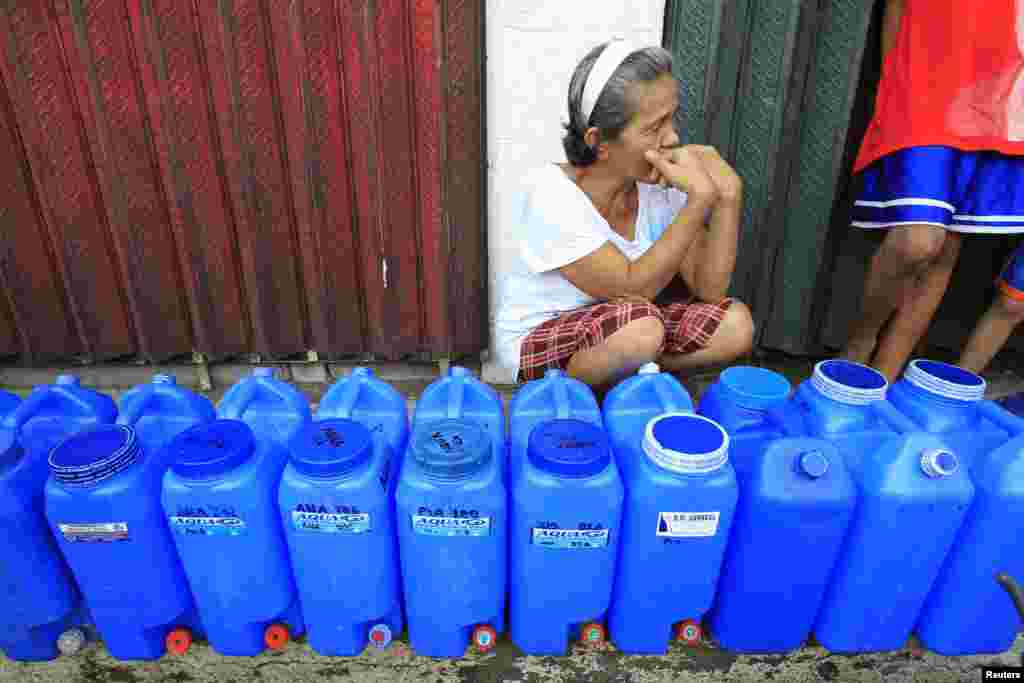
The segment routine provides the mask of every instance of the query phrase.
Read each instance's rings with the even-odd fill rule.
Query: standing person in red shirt
[[[864,190],[854,209],[853,227],[889,231],[872,260],[864,287],[861,317],[853,327],[844,356],[871,365],[893,380],[926,330],[944,293],[957,260],[963,233],[1024,233],[1024,0],[887,0],[883,30],[883,66],[874,115],[853,170],[863,172]]]

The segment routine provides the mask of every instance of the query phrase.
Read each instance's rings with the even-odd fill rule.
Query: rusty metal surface
[[[0,353],[106,358],[134,354],[156,361],[196,350],[213,357],[252,352],[280,357],[312,350],[330,356],[368,352],[391,358],[426,352],[478,351],[484,347],[486,307],[482,156],[481,5],[463,0],[43,0],[0,4],[0,226],[19,229],[0,249],[5,326]]]

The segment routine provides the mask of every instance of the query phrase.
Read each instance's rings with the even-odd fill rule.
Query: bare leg
[[[616,382],[634,371],[642,365],[655,359],[663,343],[665,332],[663,322],[658,318],[651,316],[632,321],[612,334],[601,344],[574,354],[567,368],[567,374],[584,382],[597,389],[601,389]]]
[[[965,369],[978,373],[984,370],[995,355],[1003,346],[1010,335],[1020,322],[1024,321],[1024,301],[1017,300],[1000,293],[975,327],[966,345],[958,364]]]
[[[940,253],[945,240],[946,230],[936,226],[914,224],[892,228],[873,258],[865,281],[861,309],[861,316],[852,329],[843,357],[857,362],[868,363],[875,349],[881,329],[913,289],[920,274]]]
[[[658,361],[664,371],[684,373],[712,365],[731,362],[749,353],[753,345],[754,325],[750,309],[740,301],[734,301],[727,310],[724,318],[712,337],[709,346],[692,353],[683,354],[675,353],[664,353]]]
[[[926,267],[898,309],[881,338],[872,365],[892,381],[898,376],[910,355],[927,330],[930,322],[944,295],[959,256],[962,239],[958,233],[948,233],[937,258]]]

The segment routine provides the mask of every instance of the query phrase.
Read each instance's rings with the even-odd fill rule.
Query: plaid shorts
[[[663,306],[638,302],[607,302],[576,309],[539,325],[530,331],[524,339],[521,346],[518,382],[537,380],[549,369],[566,369],[575,353],[598,345],[615,332],[635,320],[651,317],[661,320],[665,327],[666,335],[662,351],[672,353],[691,353],[706,347],[723,319],[733,300],[728,298],[717,303],[711,304],[694,301],[671,303]]]

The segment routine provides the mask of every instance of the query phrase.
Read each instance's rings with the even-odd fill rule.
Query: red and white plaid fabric
[[[597,346],[619,329],[636,320],[651,317],[661,320],[665,327],[666,334],[663,352],[676,353],[692,353],[707,346],[733,301],[727,298],[717,303],[711,304],[694,301],[673,303],[663,306],[640,302],[607,302],[580,308],[538,325],[524,339],[521,346],[518,381],[523,382],[539,379],[547,369],[566,369],[572,357],[576,352]]]

